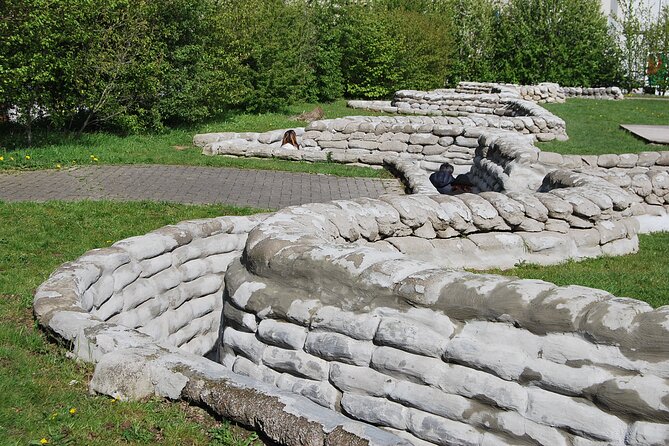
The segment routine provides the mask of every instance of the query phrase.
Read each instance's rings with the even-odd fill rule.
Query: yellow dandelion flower
[[[93,159],[96,157],[94,155],[90,155],[90,158]]]
[[[71,408],[69,411],[69,413],[73,415],[76,414],[77,410],[76,408]]]
[[[94,160],[92,161],[97,162],[98,160],[98,158],[96,157],[92,159]]]
[[[58,169],[62,168],[61,167],[61,164],[56,164],[55,168],[56,167]]]
[[[4,161],[4,156],[0,156],[0,161]]]
[[[40,440],[40,444],[47,444],[49,443],[48,439],[44,438],[43,438],[41,439]]]
[[[31,158],[31,156],[29,155],[25,155],[25,159],[28,160],[32,159]]]

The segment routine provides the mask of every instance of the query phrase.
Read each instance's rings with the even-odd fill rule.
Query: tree
[[[662,96],[669,88],[669,5],[665,5],[661,11],[656,22],[651,28],[650,39],[650,53],[648,57],[648,63],[647,70],[649,85],[657,87]]]
[[[545,0],[511,0],[501,11],[495,50],[495,68],[502,81],[530,84],[547,81],[574,86],[586,86],[610,84],[616,76],[618,62],[615,54],[612,50],[614,42],[608,32],[606,17],[600,12],[600,4],[598,0],[575,0],[567,1]]]
[[[498,17],[499,11],[495,0],[450,0],[448,13],[453,24],[454,36],[454,48],[453,61],[450,68],[447,83],[453,86],[462,80],[469,81],[497,81],[497,74],[493,68],[493,64],[495,45],[495,28],[498,23]]]
[[[4,0],[0,9],[0,85],[1,103],[5,107],[12,107],[17,113],[18,121],[26,130],[28,144],[32,144],[33,125],[49,115],[51,119],[57,119],[59,113],[67,104],[65,92],[71,81],[71,59],[68,55],[69,41],[77,38],[77,24],[89,3],[87,0],[68,2],[67,6],[60,7],[49,0]],[[74,36],[67,34],[72,28]]]
[[[622,55],[624,78],[624,88],[630,91],[645,84],[647,58],[651,48],[652,21],[650,9],[644,0],[618,0],[619,10],[618,15],[612,15],[612,22],[618,41],[618,46]]]

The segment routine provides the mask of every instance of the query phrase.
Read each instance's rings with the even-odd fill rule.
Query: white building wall
[[[631,0],[637,2],[643,2],[644,5],[650,8],[651,14],[656,17],[664,6],[669,4],[669,0]],[[617,14],[619,10],[619,5],[618,0],[601,0],[601,4],[603,13],[608,16]]]

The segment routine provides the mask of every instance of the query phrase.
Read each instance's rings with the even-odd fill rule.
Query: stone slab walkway
[[[191,166],[146,165],[122,165],[118,166],[85,166],[68,169],[12,172],[0,172],[0,201],[35,201],[62,200],[73,201],[86,199],[131,201],[140,200],[163,201],[196,204],[225,204],[268,209],[278,209],[291,205],[363,197],[376,197],[388,193],[402,193],[403,188],[397,180],[384,180],[361,178],[348,178],[314,174]]]
[[[659,144],[669,144],[669,125],[621,125],[620,126],[625,129],[648,142]]]

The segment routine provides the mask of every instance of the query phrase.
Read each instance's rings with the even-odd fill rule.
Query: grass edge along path
[[[35,290],[61,263],[75,259],[90,249],[107,246],[117,240],[145,233],[163,226],[185,220],[225,215],[245,215],[259,212],[253,209],[210,205],[196,206],[162,203],[136,202],[129,203],[84,201],[73,203],[58,202],[36,203],[0,203],[0,396],[0,444],[11,446],[34,444],[65,445],[114,445],[143,444],[211,446],[225,446],[261,444],[252,433],[234,428],[211,417],[205,411],[180,403],[174,404],[158,399],[141,402],[122,402],[103,396],[89,396],[88,385],[94,366],[67,358],[67,351],[50,341],[37,326],[32,315],[32,296]]]
[[[22,134],[8,125],[0,126],[0,170],[33,169],[59,169],[82,165],[111,164],[158,164],[221,167],[313,173],[348,177],[393,178],[386,170],[359,166],[350,166],[332,162],[299,162],[276,159],[242,158],[223,156],[204,156],[201,148],[192,145],[193,136],[199,133],[222,132],[261,132],[278,129],[303,126],[307,123],[291,118],[299,113],[312,110],[318,104],[299,104],[289,107],[282,113],[248,114],[235,114],[188,128],[169,129],[162,133],[120,136],[102,132],[86,133],[79,136],[60,133],[36,133],[40,144],[30,148],[21,146]],[[341,100],[328,104],[320,104],[327,119],[353,115],[368,115],[377,113],[361,110],[353,110],[346,107],[346,101]]]

